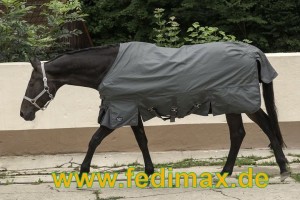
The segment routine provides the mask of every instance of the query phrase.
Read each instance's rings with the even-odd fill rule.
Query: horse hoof
[[[284,172],[280,174],[280,178],[281,182],[284,182],[286,178],[290,177],[291,173],[289,172]]]
[[[144,188],[147,189],[151,189],[153,188],[149,185],[148,185]]]
[[[219,182],[219,178],[215,175],[212,176],[212,181],[214,184]]]

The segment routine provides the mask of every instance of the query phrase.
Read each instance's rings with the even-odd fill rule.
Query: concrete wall
[[[98,126],[97,121],[100,101],[98,91],[81,87],[65,86],[59,90],[55,99],[50,105],[46,111],[39,111],[34,122],[25,122],[19,115],[19,110],[32,69],[29,63],[0,63],[0,156],[7,155],[42,154],[72,153],[77,152],[86,152],[88,142]],[[204,117],[192,115],[173,123],[165,122],[157,118],[145,123],[145,128],[148,138],[150,151],[187,150],[210,149],[229,149],[229,135],[224,115],[215,117]],[[284,139],[289,148],[300,148],[300,89],[300,53],[290,53],[286,54],[267,54],[269,59],[279,74],[274,83],[275,91],[280,123]],[[129,126],[119,129],[105,139],[97,151],[140,151]],[[245,127],[247,134],[241,148],[256,148],[267,147],[269,143],[268,139],[254,123],[246,123]],[[244,122],[251,122],[248,118],[244,116]]]
[[[69,128],[84,127],[98,127],[97,119],[100,101],[98,91],[82,87],[68,86],[62,87],[58,92],[54,101],[50,105],[46,111],[39,111],[34,122],[25,122],[19,115],[19,111],[22,100],[32,69],[29,63],[0,63],[0,130],[16,130],[39,129]],[[267,54],[270,61],[279,74],[274,82],[276,101],[279,112],[279,119],[281,122],[300,121],[300,69],[300,53],[282,53],[278,54]],[[193,124],[216,123],[225,123],[224,115],[213,117],[214,116],[204,117],[192,115],[183,119],[177,120],[176,124]],[[157,118],[145,123],[146,126],[165,125],[171,125]],[[251,122],[248,118],[244,116],[244,122]]]

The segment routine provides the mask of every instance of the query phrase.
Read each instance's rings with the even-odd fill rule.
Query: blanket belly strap
[[[148,108],[148,111],[152,113],[157,117],[165,121],[168,120],[170,120],[170,122],[175,122],[175,118],[177,118],[178,108],[177,106],[172,106],[170,110],[170,115],[165,116],[160,114],[156,108],[152,107]],[[192,114],[198,110],[200,108],[201,104],[197,103],[198,104],[194,104],[192,108],[184,115],[186,116]]]
[[[157,117],[165,121],[170,119],[171,118],[167,116],[163,116],[159,114],[156,108],[152,107],[147,110],[152,113]]]

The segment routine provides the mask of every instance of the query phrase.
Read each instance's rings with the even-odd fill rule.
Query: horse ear
[[[38,65],[39,67],[41,63],[38,58],[34,57],[29,59],[31,64],[34,69],[34,70],[38,70]]]

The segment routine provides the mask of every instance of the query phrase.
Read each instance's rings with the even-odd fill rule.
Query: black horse
[[[21,107],[20,114],[23,119],[31,121],[35,119],[35,113],[40,109],[44,110],[55,95],[59,88],[66,84],[71,85],[82,86],[92,88],[97,90],[99,85],[110,69],[118,54],[120,45],[109,45],[70,52],[60,56],[46,63],[42,63],[36,58],[31,60],[33,71]],[[254,113],[246,113],[250,119],[254,121],[260,127],[270,140],[270,146],[273,150],[276,158],[276,161],[279,166],[282,181],[290,175],[287,165],[287,160],[283,152],[282,148],[284,144],[279,127],[274,100],[273,86],[272,82],[268,84],[262,82],[263,90],[263,95],[268,115],[261,109]],[[238,153],[245,134],[242,118],[241,114],[226,114],[227,123],[229,127],[231,144],[227,161],[221,173],[227,173],[231,176]],[[139,115],[138,125],[131,127],[143,155],[145,166],[145,173],[149,176],[154,173],[154,167],[148,150],[147,141],[141,117]],[[92,158],[97,146],[101,143],[104,138],[115,130],[104,126],[101,126],[94,134],[90,140],[87,153],[81,166],[80,173],[89,173]]]

